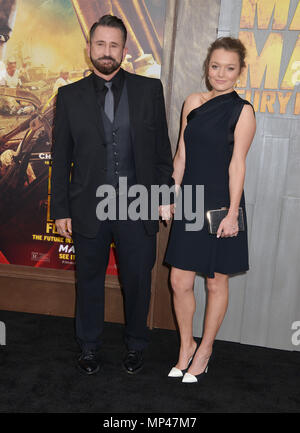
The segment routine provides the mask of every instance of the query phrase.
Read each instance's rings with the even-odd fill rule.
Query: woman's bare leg
[[[215,273],[215,278],[207,278],[207,284],[208,296],[205,316],[204,329],[202,340],[191,365],[188,370],[189,374],[197,375],[203,372],[205,369],[212,351],[214,341],[218,331],[222,323],[226,313],[228,305],[228,275],[217,273]]]
[[[171,274],[171,283],[173,291],[173,298],[175,311],[180,334],[180,349],[178,362],[175,367],[181,370],[186,369],[190,358],[193,355],[197,345],[193,337],[193,317],[196,309],[196,305],[193,288],[194,289],[195,272],[182,270],[177,268],[172,267]]]

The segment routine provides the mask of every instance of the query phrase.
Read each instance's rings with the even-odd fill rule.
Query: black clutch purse
[[[221,222],[226,216],[228,212],[228,208],[222,208],[220,209],[210,210],[206,213],[208,221],[209,231],[210,234],[216,234],[218,230],[219,226]],[[238,225],[239,231],[244,231],[245,229],[244,220],[244,216],[242,207],[239,207],[238,221]]]

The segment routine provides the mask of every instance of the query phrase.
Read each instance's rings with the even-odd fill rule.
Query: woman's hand
[[[160,205],[159,208],[159,215],[163,221],[170,221],[175,211],[175,205],[173,204],[169,204],[167,205]]]
[[[217,234],[217,238],[222,237],[236,237],[238,234],[238,218],[236,217],[227,215],[221,222],[218,229]]]

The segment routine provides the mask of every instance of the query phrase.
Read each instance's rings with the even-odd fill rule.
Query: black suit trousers
[[[95,238],[88,238],[77,233],[73,233],[76,257],[77,294],[76,301],[76,336],[82,350],[97,350],[101,347],[104,322],[104,287],[106,270],[109,258],[110,246],[113,239],[116,247],[121,286],[123,291],[125,315],[125,340],[128,350],[143,350],[149,343],[149,331],[147,327],[147,322],[151,293],[151,272],[155,262],[156,252],[156,235],[148,235],[141,220],[135,221],[128,220],[124,221],[113,221],[107,220],[100,222],[99,229]]]

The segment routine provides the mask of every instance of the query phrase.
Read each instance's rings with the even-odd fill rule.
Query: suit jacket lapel
[[[125,71],[125,78],[127,87],[128,97],[129,112],[130,126],[133,144],[135,141],[135,133],[137,120],[139,112],[139,106],[138,108],[139,102],[139,96],[140,98],[139,92],[138,92],[136,87],[136,83],[134,79],[135,78],[134,74],[129,73]]]
[[[78,103],[82,104],[82,108],[86,115],[88,115],[92,121],[99,136],[99,143],[105,143],[104,134],[104,130],[100,110],[97,103],[96,94],[93,82],[92,74],[85,79],[87,80],[82,81],[83,87],[82,85],[80,95],[83,100]]]

